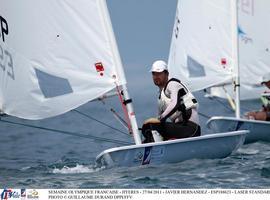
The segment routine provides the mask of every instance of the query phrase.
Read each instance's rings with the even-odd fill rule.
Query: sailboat
[[[238,17],[238,28],[239,60],[239,66],[240,70],[238,71],[240,79],[240,95],[237,95],[236,103],[236,117],[223,117],[219,116],[213,117],[206,124],[214,131],[218,131],[222,130],[226,131],[233,130],[240,130],[247,129],[251,131],[246,138],[245,143],[250,143],[258,141],[263,141],[270,142],[270,121],[261,121],[243,118],[240,118],[240,100],[259,98],[263,93],[266,88],[260,84],[262,78],[265,74],[270,72],[270,59],[269,48],[270,42],[269,38],[270,30],[270,25],[269,21],[263,21],[263,19],[268,19],[270,16],[270,12],[269,1],[263,0],[249,0],[247,5],[242,2],[239,2]],[[213,88],[212,94],[221,97],[225,96],[220,88]],[[230,97],[233,93],[233,87],[225,86],[230,93]]]
[[[269,55],[269,26],[265,25],[270,22],[261,23],[261,19],[266,19],[270,12],[267,6],[269,2],[265,0],[256,1],[252,0],[244,1],[238,1],[234,0],[230,1],[223,0],[215,1],[206,0],[198,1],[193,0],[189,1],[182,1],[178,8],[180,10],[175,25],[175,37],[172,41],[169,59],[169,71],[176,77],[188,84],[192,91],[199,91],[210,87],[213,95],[225,98],[230,93],[236,92],[236,117],[212,117],[207,124],[214,132],[245,130],[250,130],[246,138],[245,143],[253,142],[259,140],[270,141],[270,137],[269,133],[270,123],[266,122],[244,119],[240,118],[240,98],[245,99],[258,97],[264,90],[260,83],[264,73],[269,71],[270,56]],[[223,87],[228,92],[220,95]],[[228,88],[233,82],[235,87]],[[238,8],[242,14],[238,17]],[[240,42],[240,48],[238,48],[238,37]],[[193,13],[188,11],[193,9]],[[234,13],[229,11],[234,9]],[[237,54],[240,49],[240,55]],[[228,99],[231,100],[231,94]]]
[[[237,15],[238,21],[237,25],[238,29],[238,38],[239,60],[239,64],[240,72],[239,70],[240,82],[240,100],[246,100],[255,99],[259,97],[265,90],[265,86],[261,86],[261,82],[263,75],[270,71],[269,66],[270,61],[269,52],[269,39],[268,39],[270,31],[269,27],[270,23],[267,21],[263,21],[263,19],[268,19],[270,10],[269,7],[269,1],[265,0],[248,0],[246,1],[238,1],[238,11]],[[226,88],[224,90],[219,87],[211,87],[211,95],[226,98],[226,95],[235,96],[233,88],[230,84],[221,86]],[[224,92],[227,91],[227,94]]]
[[[144,144],[143,145],[131,99],[127,89],[127,83],[111,23],[107,5],[105,0],[57,0],[26,0],[22,2],[13,0],[6,1],[1,0],[0,16],[1,22],[0,53],[0,109],[6,114],[24,119],[33,120],[43,119],[63,114],[101,96],[115,90],[119,96],[128,117],[128,123],[134,139],[134,145],[117,147],[106,150],[98,155],[96,159],[97,166],[139,166],[143,165],[178,162],[189,159],[200,158],[223,158],[229,155],[243,144],[247,131],[245,130],[206,135],[200,137]]]

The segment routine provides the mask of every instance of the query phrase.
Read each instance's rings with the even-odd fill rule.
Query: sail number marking
[[[6,71],[8,76],[12,79],[15,80],[14,69],[13,65],[13,61],[12,54],[8,51],[2,48],[1,44],[0,46],[0,70],[1,68],[4,73]]]
[[[3,18],[0,14],[0,27],[1,29],[0,34],[0,38],[1,36],[4,43],[5,41],[5,35],[8,35],[8,24],[5,18]]]
[[[13,63],[14,63],[13,60],[12,55],[9,51],[5,49],[0,45],[0,69],[2,69],[2,71],[7,73],[7,74],[11,79],[15,80],[14,70]],[[8,23],[6,19],[0,15],[0,38],[2,38],[2,40],[5,44],[5,36],[7,36],[9,32],[8,25]]]
[[[175,21],[175,25],[174,34],[176,39],[177,39],[179,34],[180,28],[180,20],[178,16],[178,9],[177,11]]]

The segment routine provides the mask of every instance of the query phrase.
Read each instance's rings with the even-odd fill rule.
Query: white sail
[[[269,39],[270,31],[270,21],[267,19],[270,19],[270,0],[238,0],[238,19],[239,49],[240,77],[241,93],[241,99],[252,99],[260,97],[260,95],[265,89],[265,87],[261,85],[262,76],[266,73],[270,72],[270,37]],[[211,94],[221,97],[225,97],[224,90],[218,87],[214,87],[216,88],[211,88]],[[229,94],[233,95],[233,87],[229,85],[225,87]]]
[[[114,36],[110,26],[110,19],[106,12],[106,0],[26,0],[22,1],[10,0],[0,0],[0,21],[1,19],[0,44],[0,109],[10,115],[28,119],[41,119],[61,114],[79,106],[111,90],[117,85],[125,84],[126,82],[121,64],[117,63],[118,50],[113,43]]]
[[[131,101],[125,85],[126,81],[124,75],[120,58],[113,32],[105,0],[26,0],[22,1],[8,0],[0,0],[1,5],[0,10],[0,88],[0,108],[7,114],[29,119],[40,119],[61,114],[68,111],[113,89],[116,85],[120,85],[124,96],[133,135],[136,145],[132,145],[106,150],[97,157],[97,162],[101,165],[113,164],[110,166],[132,166],[178,162],[189,159],[200,158],[225,158],[242,145],[247,131],[238,131],[177,140],[171,141],[163,141],[156,143],[142,144],[141,139]],[[194,152],[185,147],[195,144]],[[220,69],[216,71],[225,71],[230,75],[230,70]],[[175,154],[176,150],[183,152],[180,156]],[[230,52],[227,48],[223,48],[226,55]],[[211,142],[210,149],[204,147]],[[224,148],[218,149],[222,142]],[[202,147],[198,152],[198,146]]]
[[[169,58],[169,66],[172,75],[178,77],[189,84],[192,90],[198,90],[212,86],[218,86],[211,88],[211,94],[215,96],[226,97],[224,90],[220,86],[225,84],[226,91],[234,98],[234,89],[232,82],[235,70],[232,64],[231,54],[232,50],[232,34],[231,30],[232,22],[230,10],[230,1],[224,0],[213,1],[207,0],[197,1],[199,0],[184,0],[178,2],[176,19]],[[270,40],[269,36],[270,32],[270,16],[270,1],[266,0],[238,0],[238,25],[240,81],[240,99],[249,99],[258,98],[265,88],[260,84],[263,74],[270,72]],[[188,12],[191,8],[195,12]]]
[[[231,82],[233,73],[232,61],[232,33],[231,28],[232,14],[230,11],[230,1],[226,0],[182,0],[178,2],[175,22],[170,51],[169,59],[168,63],[171,76],[176,77],[188,84],[192,91],[200,90],[211,86]]]

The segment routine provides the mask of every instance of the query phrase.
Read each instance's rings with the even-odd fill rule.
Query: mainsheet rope
[[[52,132],[61,133],[63,134],[75,136],[85,138],[97,140],[106,142],[118,144],[125,145],[129,145],[134,144],[129,142],[119,140],[109,139],[95,136],[91,135],[87,135],[73,132],[60,130],[58,129],[54,129],[45,127],[37,126],[32,125],[23,123],[15,122],[7,120],[5,120],[0,117],[0,122],[2,122],[27,127],[39,129]]]
[[[84,116],[87,117],[87,118],[97,122],[100,123],[100,124],[112,129],[120,133],[127,135],[129,135],[128,133],[121,131],[121,130],[107,124],[106,123],[99,120],[89,115],[75,109],[76,110],[72,110],[72,111]]]

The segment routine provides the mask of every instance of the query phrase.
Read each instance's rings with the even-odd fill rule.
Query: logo
[[[15,191],[11,189],[4,189],[2,193],[1,194],[1,200],[7,200],[11,198],[20,198],[20,196],[19,192]]]
[[[242,30],[240,26],[238,26],[238,31],[239,39],[242,39],[240,40],[246,44],[249,43],[253,43],[253,39],[251,37],[247,37],[249,36]]]
[[[222,64],[223,68],[226,68],[227,64],[227,59],[225,58],[221,58],[221,66]]]
[[[1,16],[0,17],[0,38],[1,36],[4,43],[5,41],[5,35],[8,35],[8,24],[6,20],[6,19]]]
[[[150,164],[151,158],[152,146],[148,147],[145,147],[143,158],[142,163],[142,165]]]
[[[2,193],[1,194],[1,200],[6,200],[11,197],[10,196],[10,195],[12,191],[11,189],[4,189]]]
[[[106,70],[104,70],[104,66],[103,66],[102,62],[97,62],[99,63],[95,63],[96,72],[97,71],[100,75],[101,76],[105,75],[102,73]]]
[[[238,3],[239,5],[238,6],[239,10],[243,12],[243,13],[247,15],[254,16],[255,11],[254,0],[239,0]]]
[[[38,190],[37,192],[34,188],[34,190],[31,190],[27,191],[27,198],[30,199],[39,199],[39,195]]]
[[[26,197],[26,189],[21,189],[21,197]]]

